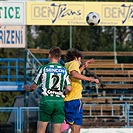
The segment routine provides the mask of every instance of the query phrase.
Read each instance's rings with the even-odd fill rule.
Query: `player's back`
[[[36,77],[39,77],[37,78],[41,77],[41,83],[43,92],[42,93],[43,95],[50,96],[62,97],[63,95],[64,88],[67,77],[68,76],[66,68],[61,65],[57,63],[49,63],[46,65],[41,67],[39,71],[40,75]]]

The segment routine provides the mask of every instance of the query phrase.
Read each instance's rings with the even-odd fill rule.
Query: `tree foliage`
[[[72,37],[71,35],[72,43],[72,47],[76,48],[82,51],[84,50],[95,51],[111,51],[113,50],[114,42],[114,27],[108,26],[104,27],[106,26],[72,26]],[[28,36],[30,36],[30,38],[28,38],[28,42],[35,42],[33,43],[28,43],[27,46],[29,48],[39,48],[48,49],[53,46],[59,46],[62,50],[66,50],[69,49],[70,45],[70,27],[68,26],[35,26],[35,31],[34,31],[36,35],[34,36],[32,35],[34,34],[28,31]],[[124,48],[126,48],[125,50],[127,51],[132,49],[132,27],[124,26],[120,26],[116,27],[116,33],[115,31],[116,37],[116,46],[118,51],[120,50],[124,51]]]

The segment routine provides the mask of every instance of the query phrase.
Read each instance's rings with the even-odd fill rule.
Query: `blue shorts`
[[[82,123],[82,112],[83,114],[82,104],[81,100],[78,99],[78,100],[65,101],[65,118],[67,123],[70,124],[80,125],[81,127]]]

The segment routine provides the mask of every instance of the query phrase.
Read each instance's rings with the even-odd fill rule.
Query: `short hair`
[[[59,59],[61,56],[61,49],[59,47],[55,46],[54,46],[49,50],[49,54],[50,54],[52,58]]]
[[[72,48],[68,50],[65,57],[66,62],[69,62],[74,60],[76,58],[74,57],[79,58],[79,57],[83,58],[82,54],[79,52],[80,51],[74,48]]]

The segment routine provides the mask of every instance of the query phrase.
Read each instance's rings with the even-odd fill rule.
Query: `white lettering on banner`
[[[25,2],[15,2],[11,1],[13,2],[2,1],[1,3],[0,1],[0,25],[24,25],[26,24],[25,19],[26,21],[25,16]]]

